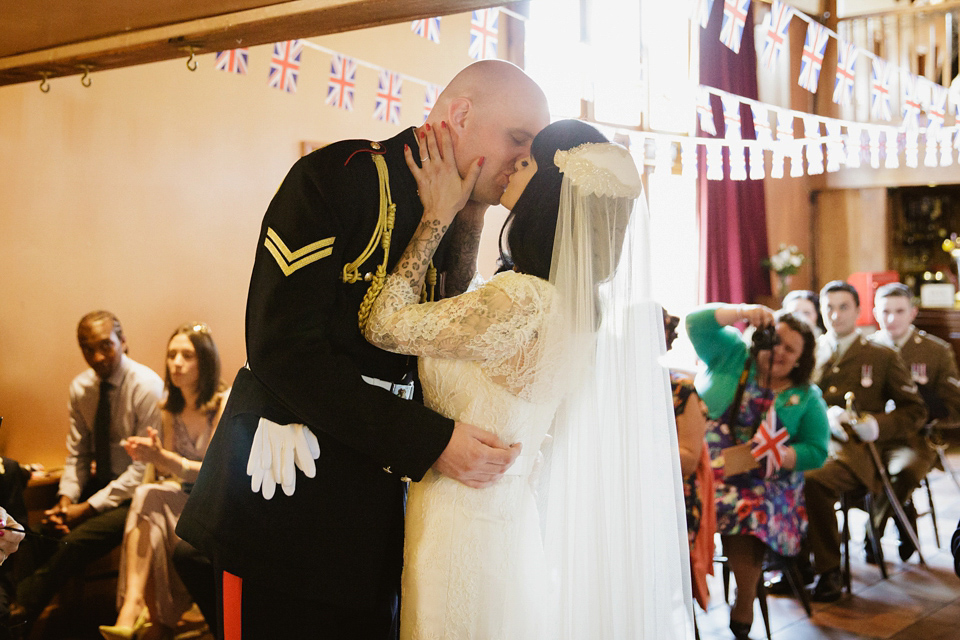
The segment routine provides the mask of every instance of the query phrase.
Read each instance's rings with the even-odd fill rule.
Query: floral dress
[[[806,530],[807,520],[803,495],[803,474],[797,471],[779,470],[769,478],[764,478],[764,469],[760,468],[724,478],[721,454],[722,449],[751,441],[754,434],[753,424],[758,424],[773,404],[774,398],[773,392],[760,386],[751,378],[745,388],[737,422],[732,434],[729,425],[729,415],[732,409],[728,409],[719,420],[711,421],[708,425],[706,439],[714,469],[717,518],[717,531],[723,535],[754,535],[779,555],[794,556],[799,553],[800,542]]]
[[[683,479],[683,485],[687,527],[689,544],[692,549],[699,531],[702,514],[702,505],[696,481],[696,471]],[[670,379],[673,398],[674,413],[677,418],[684,412],[688,400],[695,391],[693,383],[688,377],[678,372],[670,371]]]

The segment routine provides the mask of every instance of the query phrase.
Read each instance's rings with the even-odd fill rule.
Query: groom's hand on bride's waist
[[[493,434],[470,424],[457,422],[452,436],[447,446],[433,466],[434,470],[474,488],[482,488],[495,483],[514,462],[521,452],[521,444],[506,446]]]

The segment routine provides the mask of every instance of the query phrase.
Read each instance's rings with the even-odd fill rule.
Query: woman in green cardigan
[[[717,526],[738,587],[736,601],[731,611],[730,627],[737,638],[747,638],[753,620],[753,603],[767,547],[784,556],[797,555],[807,522],[803,498],[803,471],[819,467],[826,460],[829,431],[825,406],[818,388],[809,382],[815,363],[814,352],[815,340],[809,326],[798,317],[782,311],[776,314],[764,306],[715,304],[703,307],[687,316],[686,327],[693,346],[706,367],[696,378],[696,388],[707,407],[709,424],[706,437],[715,474]],[[777,339],[775,347],[753,353],[734,324],[742,321],[759,330],[773,325]],[[726,476],[724,448],[752,442],[756,467]],[[761,456],[759,426],[767,432],[785,428],[789,437],[776,455]],[[733,401],[744,370],[748,373],[732,430]]]

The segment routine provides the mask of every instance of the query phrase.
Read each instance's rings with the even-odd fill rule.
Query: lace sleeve
[[[418,356],[498,362],[513,356],[536,338],[537,330],[543,320],[546,303],[544,293],[547,283],[536,278],[510,272],[500,275],[481,287],[458,296],[433,303],[420,303],[417,296],[401,276],[393,274],[386,279],[381,294],[373,306],[366,330],[366,338],[376,346],[394,352]]]

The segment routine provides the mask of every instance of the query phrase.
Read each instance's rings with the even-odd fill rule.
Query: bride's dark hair
[[[531,154],[537,165],[537,169],[505,221],[500,233],[501,270],[511,269],[545,279],[549,279],[559,206],[562,175],[553,160],[557,150],[568,150],[586,143],[604,143],[610,141],[593,126],[578,120],[567,119],[555,122],[542,130],[534,139],[531,146]]]

